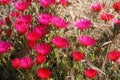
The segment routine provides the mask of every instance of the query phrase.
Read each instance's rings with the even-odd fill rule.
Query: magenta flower
[[[55,0],[39,0],[40,5],[44,7],[48,7],[52,5],[57,1]]]
[[[20,11],[23,11],[28,8],[28,7],[30,3],[26,1],[26,2],[21,1],[17,1],[15,4],[15,8]]]
[[[37,54],[36,59],[37,64],[41,64],[45,62],[46,60],[46,56],[44,55],[38,55]]]
[[[14,24],[15,29],[20,33],[23,34],[25,34],[28,30],[30,26],[30,24],[19,21],[16,21]]]
[[[45,68],[39,68],[36,72],[37,76],[41,79],[45,79],[44,80],[50,77],[51,73],[51,71],[49,69]]]
[[[40,43],[42,44],[37,44],[35,48],[35,50],[38,54],[45,55],[49,54],[51,50],[51,46],[49,44],[45,43]]]
[[[20,68],[20,59],[18,58],[14,58],[16,59],[12,60],[12,62],[11,62],[13,67],[17,69],[18,68]]]
[[[35,41],[39,40],[40,37],[38,33],[34,31],[31,31],[27,33],[26,36],[27,40],[31,41]]]
[[[32,19],[32,16],[30,15],[20,15],[17,17],[17,21],[23,22],[26,23],[31,23]]]
[[[88,28],[91,27],[92,24],[90,20],[85,19],[81,19],[77,21],[76,20],[74,24],[78,29],[83,30]]]
[[[24,57],[20,59],[20,68],[25,69],[30,69],[28,68],[32,67],[33,63],[32,59],[28,57]]]
[[[52,16],[51,22],[55,27],[60,28],[67,28],[68,26],[68,22],[67,22],[59,17],[55,16],[53,18]]]
[[[10,49],[11,43],[3,41],[0,41],[0,53],[7,53],[9,49]]]
[[[116,18],[112,19],[112,22],[115,24],[120,24],[120,19],[114,19]]]
[[[52,17],[54,17],[52,15],[48,14],[40,14],[38,17],[39,24],[40,23],[44,25],[49,25],[50,22]]]
[[[33,30],[34,32],[35,30],[36,34],[37,32],[40,38],[46,35],[47,33],[47,27],[45,26],[35,26]]]
[[[52,39],[52,43],[56,46],[60,48],[65,48],[69,46],[69,44],[67,40],[68,39],[63,38],[59,36],[57,36]]]
[[[93,3],[90,5],[90,9],[94,12],[100,12],[102,8],[102,5],[99,3]]]
[[[96,44],[96,40],[94,38],[84,35],[80,36],[78,38],[79,43],[85,46],[94,46]]]

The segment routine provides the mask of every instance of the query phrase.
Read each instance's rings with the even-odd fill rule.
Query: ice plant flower
[[[37,64],[41,64],[45,62],[46,60],[46,56],[44,55],[38,55],[37,54],[36,59]]]
[[[49,44],[45,43],[40,43],[42,44],[38,44],[35,46],[35,50],[38,54],[45,55],[49,54],[51,50],[51,46]]]
[[[48,14],[40,14],[38,17],[38,22],[41,24],[45,25],[49,25],[51,21],[52,15]]]
[[[12,63],[12,66],[17,69],[20,68],[20,59],[18,58],[14,58],[16,59],[13,59],[11,63]]]
[[[35,30],[36,34],[37,32],[40,38],[44,36],[48,33],[47,31],[47,27],[45,26],[35,26],[33,29],[34,32]]]
[[[84,35],[82,35],[78,37],[78,39],[79,43],[85,46],[94,46],[96,44],[96,40],[94,38]]]
[[[120,59],[120,51],[118,51],[112,50],[114,51],[110,51],[107,56],[109,60],[114,61],[118,60],[119,57]]]
[[[68,40],[64,38],[59,36],[55,36],[52,40],[52,43],[59,48],[65,48],[69,46],[69,44]]]
[[[32,59],[29,57],[24,57],[20,59],[20,68],[25,69],[30,69],[28,68],[32,67],[33,63]]]
[[[34,31],[31,31],[27,33],[26,36],[27,40],[31,41],[35,41],[39,40],[40,37],[38,33]]]
[[[32,19],[32,16],[30,15],[20,15],[17,17],[17,21],[19,21],[25,23],[31,23]]]
[[[94,12],[100,12],[102,8],[102,5],[99,3],[93,3],[90,5],[90,9]]]
[[[76,51],[72,53],[72,55],[73,59],[77,61],[82,61],[80,60],[84,59],[84,54],[80,52]]]
[[[100,16],[101,20],[108,21],[112,20],[114,17],[115,16],[109,13],[101,13]]]
[[[115,2],[113,5],[113,7],[116,11],[120,11],[120,0],[119,2]]]
[[[40,5],[44,7],[48,7],[52,5],[57,1],[55,0],[39,0]]]
[[[20,11],[23,11],[28,8],[28,7],[30,3],[25,1],[17,1],[15,4],[15,8]]]
[[[120,24],[120,19],[114,19],[111,21],[115,24]]]
[[[51,71],[49,69],[45,68],[39,68],[36,72],[38,77],[42,79],[46,79],[50,77],[51,73]]]
[[[96,77],[98,73],[97,70],[93,69],[89,68],[91,69],[88,69],[84,70],[84,75],[88,78],[95,78]]]
[[[82,30],[86,29],[91,27],[92,24],[90,20],[85,19],[82,19],[75,21],[74,25],[79,29]]]
[[[17,21],[13,24],[15,28],[19,33],[24,34],[27,32],[30,26],[30,24],[19,21]]]
[[[10,48],[11,45],[10,42],[0,41],[0,54],[3,53],[7,53]]]
[[[0,0],[0,4],[1,4],[5,5],[10,3],[11,2],[13,1],[11,0]]]
[[[51,22],[55,27],[60,28],[67,28],[68,26],[68,22],[61,18],[56,16],[54,16],[53,18],[52,16]]]

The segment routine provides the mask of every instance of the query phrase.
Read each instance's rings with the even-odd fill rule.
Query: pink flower
[[[108,21],[113,19],[114,17],[115,16],[109,13],[101,13],[100,16],[101,19],[105,21]]]
[[[84,57],[84,54],[80,52],[76,51],[77,52],[73,52],[72,55],[73,59],[77,61],[81,61]]]
[[[9,42],[1,41],[0,42],[0,53],[7,53],[10,48],[11,44]]]
[[[41,64],[45,62],[46,60],[46,56],[44,55],[38,55],[37,54],[36,59],[37,64]]]
[[[51,73],[52,72],[48,70],[50,69],[43,68],[39,68],[36,73],[37,73],[37,76],[42,79],[46,79],[50,77]]]
[[[5,5],[10,3],[11,2],[13,1],[11,0],[0,0],[0,4],[1,4]]]
[[[107,56],[109,60],[110,59],[111,61],[115,61],[119,59],[120,57],[120,51],[118,51],[112,50],[114,51],[110,51]]]
[[[67,28],[68,26],[68,22],[67,22],[59,17],[55,16],[53,18],[52,16],[51,22],[55,27],[60,28]]]
[[[94,38],[84,35],[80,36],[78,38],[79,43],[85,46],[94,46],[96,44],[96,40]]]
[[[26,23],[31,23],[32,19],[32,16],[30,15],[20,15],[17,17],[17,21],[23,22]]]
[[[112,20],[114,24],[120,24],[120,19],[115,19],[115,18]]]
[[[69,44],[67,40],[68,39],[63,38],[59,36],[55,36],[52,40],[52,43],[56,46],[60,48],[65,48],[69,46]]]
[[[92,24],[90,20],[85,19],[81,19],[77,21],[76,20],[74,24],[78,29],[83,30],[87,28],[91,27]]]
[[[30,24],[19,21],[16,21],[14,24],[15,28],[19,33],[24,34],[29,30]]]
[[[94,69],[87,69],[84,71],[84,75],[88,78],[95,78],[97,76],[98,72]]]
[[[90,9],[94,12],[100,12],[102,8],[102,5],[99,3],[93,3],[90,5]]]
[[[48,14],[40,14],[38,17],[39,24],[40,23],[44,25],[49,25],[52,17],[52,15]]]
[[[15,8],[20,11],[23,11],[28,8],[28,7],[30,3],[28,2],[21,1],[17,1],[15,4]]]
[[[36,34],[37,32],[40,38],[46,35],[47,33],[47,27],[45,26],[35,26],[33,30],[34,32],[35,30]]]
[[[2,27],[5,23],[3,19],[0,19],[0,27]]]
[[[56,0],[39,0],[41,6],[45,7],[49,7],[50,6],[56,2]]]
[[[18,68],[20,68],[20,59],[18,58],[14,58],[16,59],[12,60],[12,66],[17,69]]]
[[[45,55],[49,54],[51,50],[51,46],[49,44],[45,43],[40,43],[42,44],[37,44],[35,48],[35,50],[38,54]]]
[[[23,69],[30,69],[28,68],[32,67],[33,63],[32,59],[28,57],[24,57],[20,59],[20,67]]]
[[[26,34],[26,38],[30,41],[35,41],[39,40],[40,37],[38,33],[34,31],[31,31]]]

